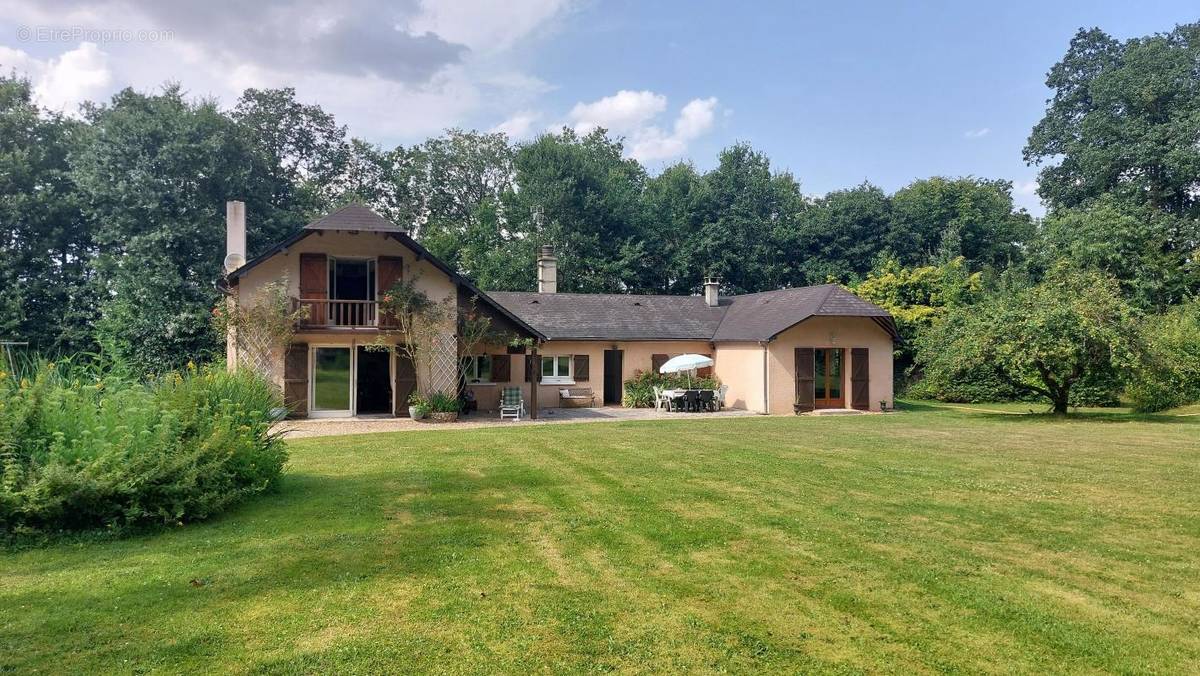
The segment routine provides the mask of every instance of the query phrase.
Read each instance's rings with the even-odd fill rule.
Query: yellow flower
[[[20,381],[20,388],[22,389],[26,389],[29,387],[29,383],[28,379],[24,378]]]
[[[195,371],[196,367],[195,363],[191,360],[189,360],[186,365],[188,370],[191,371]]]
[[[0,371],[0,380],[2,380],[7,377],[7,373],[3,371]]]

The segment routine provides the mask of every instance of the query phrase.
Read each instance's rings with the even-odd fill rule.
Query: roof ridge
[[[815,314],[823,311],[825,305],[836,290],[840,288],[840,285],[830,284],[828,289],[817,305],[817,309]]]

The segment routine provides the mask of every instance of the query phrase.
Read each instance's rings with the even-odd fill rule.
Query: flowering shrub
[[[5,536],[103,528],[118,530],[134,526],[183,523],[208,518],[244,498],[270,488],[278,479],[288,455],[283,442],[271,429],[270,410],[282,404],[275,387],[246,370],[231,374],[219,369],[190,367],[147,383],[124,380],[114,375],[61,364],[32,365],[26,375],[0,374],[0,530]]]

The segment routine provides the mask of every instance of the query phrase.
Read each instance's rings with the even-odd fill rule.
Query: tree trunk
[[[1056,415],[1064,415],[1068,412],[1069,398],[1069,390],[1064,389],[1064,390],[1056,394],[1053,400],[1053,413]]]

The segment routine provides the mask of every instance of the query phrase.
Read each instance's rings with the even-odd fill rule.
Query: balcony
[[[318,328],[394,328],[394,322],[388,322],[386,312],[381,320],[377,301],[364,300],[316,299],[292,298],[293,309],[308,308],[307,317],[299,320],[299,327],[307,329]]]

